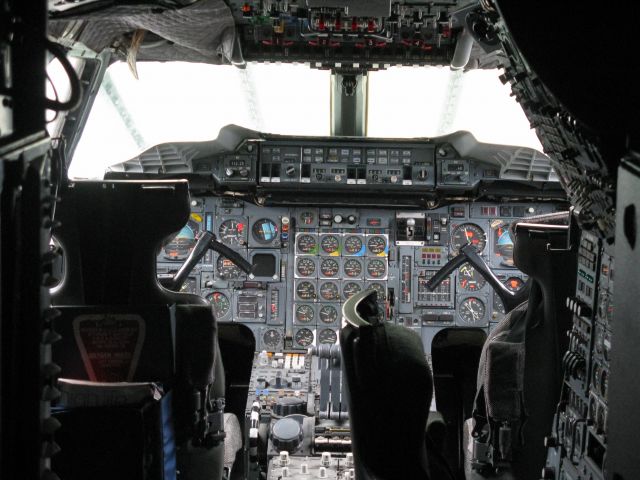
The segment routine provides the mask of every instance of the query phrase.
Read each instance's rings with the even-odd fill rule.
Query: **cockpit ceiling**
[[[89,48],[98,54],[108,48],[127,61],[185,61],[206,63],[243,65],[245,61],[305,62],[319,68],[336,68],[379,69],[391,65],[449,65],[454,57],[455,49],[464,27],[474,28],[469,22],[481,22],[484,14],[477,5],[470,7],[456,1],[432,4],[384,1],[390,14],[380,15],[380,9],[362,2],[359,8],[336,7],[334,2],[300,1],[286,2],[202,0],[173,2],[159,1],[130,4],[96,1],[72,2],[63,0],[50,7],[49,33],[62,44],[79,49]],[[494,68],[501,53],[485,39],[476,38],[466,68]]]

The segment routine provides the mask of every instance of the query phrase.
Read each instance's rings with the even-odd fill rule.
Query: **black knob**
[[[428,177],[428,173],[426,169],[421,169],[418,174],[418,176],[419,180],[423,181],[427,179]]]
[[[356,219],[355,215],[349,215],[347,218],[347,222],[350,224],[354,224],[356,223]]]
[[[305,403],[302,399],[295,397],[284,397],[279,399],[273,409],[275,414],[279,416],[283,417],[294,414],[305,414]]]
[[[542,471],[542,479],[545,480],[554,480],[555,478],[555,472],[554,468],[550,467],[544,467]]]
[[[303,438],[303,433],[301,424],[295,418],[284,418],[279,420],[273,425],[271,438],[274,448],[278,451],[294,452],[301,445]]]
[[[247,177],[249,175],[249,171],[245,168],[241,168],[243,169],[240,169],[239,173],[241,177]]]
[[[295,175],[296,171],[295,167],[293,166],[287,166],[285,170],[285,172],[287,176],[292,177]]]

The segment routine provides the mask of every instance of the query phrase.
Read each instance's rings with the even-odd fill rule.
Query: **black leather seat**
[[[393,324],[377,323],[377,306],[374,291],[368,290],[355,295],[344,304],[343,315],[348,323],[341,331],[340,340],[343,368],[349,400],[349,415],[356,475],[359,480],[394,480],[402,478],[416,480],[444,480],[453,478],[451,471],[426,432],[433,389],[432,375],[424,353],[421,339],[415,332]]]
[[[175,428],[178,467],[181,479],[218,479],[222,477],[224,447],[223,443],[224,371],[218,348],[217,327],[211,306],[202,297],[169,291],[160,286],[156,277],[156,258],[162,244],[186,224],[191,209],[187,181],[120,181],[86,182],[71,183],[63,193],[55,216],[62,224],[54,233],[64,252],[64,276],[60,286],[52,291],[53,302],[62,313],[54,322],[63,339],[54,345],[53,359],[61,368],[60,378],[99,382],[85,387],[84,398],[100,397],[100,387],[110,386],[112,382],[137,382],[158,384],[164,394],[171,393],[170,407]],[[65,423],[82,430],[83,423],[73,420],[79,417],[97,420],[84,433],[86,439],[90,438],[90,428],[108,428],[99,417],[122,418],[103,397],[101,411],[65,409],[60,415],[62,422],[61,437],[68,444],[57,457],[58,470],[68,473],[65,478],[96,478],[94,471],[87,477],[89,465],[74,457],[72,450],[86,444],[78,431],[65,430]],[[108,457],[118,451],[114,449],[93,452],[105,466],[113,466],[115,473],[122,469],[122,460]],[[132,429],[148,428],[151,422],[156,429],[163,420],[167,406],[162,405],[163,417],[150,421],[128,422]],[[153,477],[144,472],[145,478],[168,478],[166,469]],[[126,478],[136,478],[140,472],[129,471]],[[146,446],[139,451],[149,456],[149,450]],[[109,478],[108,471],[102,470],[102,478]],[[120,436],[130,438],[125,430]]]
[[[514,239],[514,264],[531,278],[531,288],[528,300],[507,314],[489,336],[482,350],[478,374],[478,390],[474,407],[474,424],[468,427],[475,439],[468,438],[467,461],[467,479],[500,478],[522,480],[537,480],[545,463],[544,438],[550,434],[562,384],[562,358],[568,346],[567,332],[571,326],[571,314],[565,306],[565,298],[571,295],[575,285],[577,244],[570,244],[572,227],[570,212],[525,218],[511,226]]]

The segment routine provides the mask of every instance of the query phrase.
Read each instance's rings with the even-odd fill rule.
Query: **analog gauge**
[[[300,323],[311,323],[314,319],[314,311],[312,306],[303,304],[296,307],[295,316],[296,320]]]
[[[506,314],[506,310],[503,303],[501,299],[496,292],[494,292],[493,297],[493,310],[492,319],[495,320],[499,318],[503,315]]]
[[[383,278],[386,274],[387,270],[385,261],[380,259],[369,259],[367,262],[367,273],[369,277],[374,278]]]
[[[510,230],[508,225],[501,221],[497,221],[499,222],[493,226],[494,240],[494,253],[500,260],[500,264],[504,266],[512,267],[514,266],[513,255],[513,241]]]
[[[219,238],[221,242],[227,245],[244,245],[245,241],[244,239],[245,225],[243,222],[231,219],[223,222],[219,227]]]
[[[305,226],[313,225],[315,220],[315,215],[314,213],[309,211],[310,212],[304,212],[300,214],[299,218],[302,225],[307,225]]]
[[[330,255],[335,254],[339,252],[339,240],[337,236],[333,235],[325,235],[321,241],[321,245],[322,251]]]
[[[307,348],[306,347],[310,346],[313,342],[314,336],[313,331],[307,328],[302,328],[296,332],[294,338],[296,345]]]
[[[603,342],[604,338],[603,331],[602,327],[598,324],[596,324],[595,329],[594,350],[595,348],[596,353],[601,354],[602,354],[603,350]]]
[[[343,269],[346,276],[352,278],[360,277],[362,273],[362,265],[360,261],[356,259],[349,259],[344,262]]]
[[[377,301],[380,302],[386,300],[386,288],[383,284],[377,283],[372,283],[367,287],[370,289],[374,289],[377,293]]]
[[[453,249],[457,252],[464,246],[469,243],[473,245],[478,253],[482,252],[486,245],[486,235],[482,228],[475,224],[471,223],[465,223],[458,226],[453,230],[451,242]]]
[[[334,306],[330,305],[324,305],[319,312],[319,317],[322,322],[326,324],[330,324],[336,322],[338,318],[338,311]]]
[[[506,285],[507,289],[513,292],[516,292],[522,288],[524,284],[524,282],[521,278],[515,277],[510,277],[503,283]]]
[[[241,277],[242,273],[241,269],[230,260],[223,256],[219,256],[217,260],[216,266],[218,277],[224,280],[228,280],[237,279]]]
[[[459,310],[460,317],[467,323],[477,323],[481,321],[484,317],[485,313],[485,305],[480,299],[473,297],[469,297],[464,300],[460,305]]]
[[[387,241],[386,241],[385,237],[376,235],[368,238],[367,245],[370,252],[376,255],[380,255],[385,253],[387,245]]]
[[[347,282],[347,283],[343,285],[343,295],[344,299],[348,299],[352,296],[360,292],[361,291],[361,287],[358,283],[352,282]]]
[[[302,257],[297,259],[297,263],[296,268],[298,274],[302,277],[310,277],[315,274],[316,266],[314,260],[310,258],[306,257]]]
[[[335,344],[337,341],[337,335],[335,331],[331,329],[327,328],[322,330],[318,334],[318,343],[323,344]]]
[[[321,262],[320,266],[320,270],[323,277],[336,277],[339,272],[339,265],[337,261],[331,258],[324,258]]]
[[[459,268],[458,275],[458,284],[461,289],[468,291],[476,291],[482,288],[486,285],[486,281],[484,278],[477,270],[467,263],[465,263]]]
[[[191,252],[196,243],[196,238],[199,232],[199,223],[193,219],[193,213],[191,218],[190,218],[187,224],[181,229],[179,233],[172,238],[163,248],[163,255],[165,259],[178,261],[186,259]]]
[[[226,316],[230,310],[230,302],[228,297],[224,293],[218,292],[214,292],[210,294],[205,298],[213,305],[214,312],[217,319],[220,319]]]
[[[298,297],[302,300],[314,300],[316,296],[315,292],[315,288],[314,284],[308,281],[303,281],[298,283],[296,287],[296,293]]]
[[[296,245],[299,252],[305,254],[313,254],[317,253],[317,242],[315,237],[311,235],[307,234],[302,234],[297,237]]]
[[[325,282],[320,286],[319,291],[321,298],[327,301],[332,301],[339,300],[340,293],[338,287],[336,283],[332,281],[327,281],[329,282]]]
[[[362,253],[363,247],[363,243],[361,238],[357,236],[351,236],[347,237],[344,242],[344,251],[349,255],[357,255]]]
[[[272,242],[277,239],[278,235],[278,228],[276,224],[272,220],[265,218],[257,220],[253,225],[252,230],[252,235],[255,240],[259,243],[264,244],[268,244]]]
[[[263,345],[271,349],[276,349],[280,345],[282,338],[281,334],[278,330],[274,329],[269,329],[263,333]]]

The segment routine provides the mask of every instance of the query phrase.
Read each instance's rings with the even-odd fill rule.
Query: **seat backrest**
[[[473,415],[475,424],[473,429],[475,450],[472,461],[476,470],[494,475],[496,467],[520,480],[538,479],[545,462],[544,437],[550,433],[562,382],[562,357],[568,346],[566,334],[571,324],[571,314],[565,310],[563,299],[567,297],[575,284],[576,258],[577,245],[570,245],[572,225],[570,212],[527,218],[511,226],[514,239],[514,262],[519,269],[531,277],[532,283],[528,301],[508,313],[489,336],[482,350],[478,373],[478,386]]]
[[[53,303],[59,305],[147,305],[181,303],[190,304],[207,303],[201,297],[173,292],[162,288],[157,281],[156,264],[161,245],[184,227],[188,220],[190,212],[188,182],[184,180],[157,181],[80,181],[69,184],[61,193],[61,199],[56,209],[56,220],[60,222],[60,227],[55,229],[54,235],[64,251],[64,274],[61,284],[52,291]]]
[[[160,385],[165,394],[171,393],[171,413],[178,450],[178,466],[184,478],[221,478],[224,448],[209,448],[220,443],[223,437],[224,373],[218,349],[217,328],[212,307],[202,297],[167,291],[157,282],[156,259],[162,244],[186,224],[190,213],[188,182],[179,181],[115,181],[70,183],[64,190],[55,217],[62,225],[54,233],[64,252],[64,275],[61,283],[52,293],[53,302],[62,314],[54,322],[61,339],[53,348],[53,359],[61,368],[61,377],[98,382],[152,382]],[[86,385],[87,390],[94,388],[97,396],[106,390],[97,385]],[[79,414],[91,419],[91,414],[79,410]],[[189,475],[191,471],[204,472],[199,476]],[[66,411],[67,423],[74,413]],[[121,410],[122,415],[131,415],[129,411]],[[153,430],[155,424],[143,424]],[[118,413],[108,412],[114,419]]]
[[[341,330],[340,345],[347,392],[349,400],[349,416],[357,478],[365,480],[369,479],[390,480],[400,478],[410,478],[416,480],[443,479],[450,478],[445,466],[433,460],[427,447],[425,435],[433,390],[432,376],[423,348],[421,339],[415,332],[400,326],[377,322],[375,291],[364,291],[348,299],[343,308],[343,315],[349,323]]]

